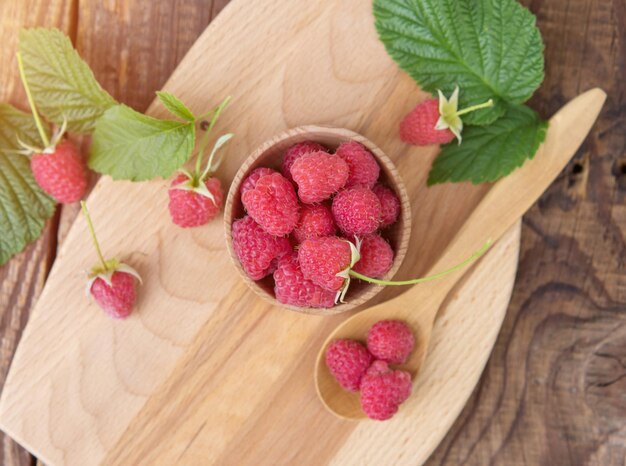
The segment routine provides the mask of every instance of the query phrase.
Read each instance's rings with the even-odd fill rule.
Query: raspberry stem
[[[485,253],[491,245],[492,242],[490,238],[479,250],[475,252],[468,258],[462,262],[444,271],[425,277],[410,280],[398,281],[386,281],[368,277],[352,270],[350,270],[349,274],[354,277],[370,283],[385,285],[397,286],[410,285],[435,280],[441,278],[458,270],[464,267],[477,259]]]
[[[489,100],[481,104],[474,105],[456,112],[456,116],[460,116],[464,114],[470,113],[470,112],[484,108],[492,107],[494,105],[493,100],[494,99],[489,99]]]
[[[197,157],[194,178],[194,182],[201,182],[201,169],[204,153],[211,131],[215,125],[221,113],[226,107],[230,101],[231,97],[227,96],[216,108],[212,110],[213,114],[211,121],[201,140]],[[213,152],[210,157],[207,165],[207,169],[203,172],[208,173],[212,163],[213,156],[215,152]]]
[[[26,79],[22,58],[19,52],[16,54],[17,58],[19,71],[21,80],[24,87],[29,105],[33,114],[34,120],[45,149],[50,145],[49,139],[44,129],[40,118],[36,108],[35,103]]]
[[[108,271],[108,267],[103,255],[98,241],[96,236],[94,227],[89,213],[86,205],[85,201],[81,201],[80,203],[83,214],[85,217],[91,234],[92,240],[98,255],[100,261],[101,261],[104,271]]]

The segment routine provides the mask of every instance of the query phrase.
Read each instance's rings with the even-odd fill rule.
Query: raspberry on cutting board
[[[211,198],[192,190],[177,189],[176,187],[189,181],[189,178],[185,174],[180,174],[174,178],[168,191],[169,201],[168,206],[171,218],[174,224],[184,228],[188,228],[200,226],[207,223],[218,215],[221,209],[223,201],[223,191],[219,179],[213,177],[205,179],[203,182],[207,190],[213,197]]]
[[[136,298],[136,294],[135,283],[136,277],[131,274],[121,271],[114,271],[110,276],[108,284],[105,278],[99,277],[95,278],[90,287],[90,292],[97,304],[111,317],[118,319],[126,318],[132,311]]]
[[[85,218],[92,240],[100,262],[93,266],[88,274],[87,290],[105,313],[111,317],[121,319],[128,317],[132,312],[136,298],[135,281],[142,282],[141,278],[137,271],[130,266],[115,259],[106,260],[103,255],[100,246],[86,203],[81,200],[81,209]]]

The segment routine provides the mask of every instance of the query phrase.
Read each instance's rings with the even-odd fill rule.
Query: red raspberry
[[[397,221],[400,211],[400,200],[392,189],[389,188],[380,184],[378,184],[373,187],[372,191],[377,195],[381,204],[382,212],[382,218],[381,228],[384,228],[393,224]]]
[[[361,242],[360,253],[360,258],[353,267],[354,271],[371,278],[382,278],[391,268],[393,264],[394,254],[393,250],[387,241],[377,234],[371,234],[364,237]]]
[[[168,191],[169,199],[169,210],[173,223],[184,228],[195,227],[203,225],[207,223],[218,215],[221,209],[223,201],[223,191],[219,179],[215,178],[207,178],[204,183],[209,192],[214,196],[214,200],[204,195],[194,191],[175,188],[179,184],[189,181],[189,178],[183,174],[179,174],[172,182]]]
[[[268,233],[275,236],[289,235],[299,220],[299,203],[293,185],[279,173],[274,173],[262,177],[258,180],[254,188],[247,190],[242,196],[242,202],[249,215]]]
[[[300,245],[298,252],[298,258],[303,275],[308,279],[325,289],[331,291],[339,291],[343,286],[345,279],[336,275],[350,266],[352,255],[350,246],[347,240],[335,237],[321,237],[316,239],[306,240]]]
[[[292,233],[297,242],[300,243],[307,239],[311,239],[319,237],[336,235],[336,227],[329,207],[324,205],[304,205],[301,210],[299,222]]]
[[[310,141],[303,141],[303,142],[295,144],[288,148],[284,155],[281,167],[281,171],[284,176],[291,181],[293,181],[291,173],[291,168],[295,160],[305,154],[313,152],[327,152],[326,148],[320,144]]]
[[[332,211],[336,224],[343,233],[350,236],[355,235],[360,236],[369,234],[377,230],[381,223],[382,210],[380,202],[378,198],[369,188],[360,186],[343,190],[337,194],[333,200],[332,207]]]
[[[394,320],[382,320],[373,325],[370,329],[367,336],[367,346],[370,352],[378,359],[383,360],[391,364],[404,364],[413,350],[415,341],[412,331],[405,322]]]
[[[277,172],[270,168],[264,167],[260,167],[253,170],[249,175],[243,182],[240,190],[242,195],[247,191],[255,188],[257,183],[259,179],[266,175],[269,175]]]
[[[345,160],[349,167],[349,177],[345,186],[346,188],[359,185],[367,186],[371,189],[379,178],[380,168],[374,156],[361,144],[355,141],[351,141],[341,144],[336,151],[336,155]]]
[[[78,201],[84,196],[87,186],[87,173],[84,161],[78,148],[69,140],[62,140],[56,147],[53,153],[36,153],[32,155],[30,163],[33,176],[40,187],[48,194],[60,203],[72,203]]]
[[[373,361],[373,357],[361,343],[353,340],[344,339],[333,341],[326,350],[325,356],[326,364],[330,372],[344,389],[353,392],[357,392],[361,384],[361,380]]]
[[[254,280],[259,280],[273,272],[279,259],[293,251],[287,238],[273,236],[264,231],[251,217],[246,216],[243,218],[235,221],[232,226],[232,234],[233,248],[244,270],[249,277]]]
[[[349,176],[349,168],[346,162],[340,157],[322,152],[313,152],[299,157],[294,163],[291,168],[291,173],[295,182],[298,186],[298,194],[302,202],[309,204],[322,202],[328,198],[344,186]]]
[[[399,370],[391,370],[385,361],[376,360],[371,365],[362,379],[360,387],[361,393],[361,405],[364,412],[369,418],[377,420],[385,420],[389,419],[397,412],[400,405],[410,396],[412,388],[411,376],[408,372]]]
[[[128,316],[132,311],[136,297],[135,282],[135,277],[129,273],[119,271],[115,271],[111,276],[111,286],[103,278],[97,277],[90,286],[90,292],[97,303],[108,315],[114,318],[122,319]]]
[[[297,254],[293,253],[282,258],[279,262],[276,270],[273,275],[275,282],[275,295],[278,301],[282,303],[302,307],[327,308],[334,306],[335,300],[335,293],[331,291],[325,290],[304,277],[300,268],[297,258]]]
[[[419,104],[410,112],[406,115],[400,124],[400,138],[406,143],[423,146],[433,144],[445,144],[451,142],[455,137],[450,129],[439,130],[435,128],[437,122],[440,117],[438,99],[429,99]]]

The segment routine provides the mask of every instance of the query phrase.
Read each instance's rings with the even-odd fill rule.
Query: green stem
[[[92,238],[93,243],[95,247],[100,261],[101,261],[104,271],[108,271],[108,268],[95,233],[95,231],[90,215],[87,209],[85,201],[81,201],[80,203],[83,214],[85,216]]]
[[[213,116],[209,125],[200,143],[199,151],[197,156],[196,163],[196,167],[195,171],[194,176],[200,176],[203,156],[209,136],[219,117],[222,112],[226,107],[232,98],[229,96],[224,99],[224,101],[213,110]],[[211,166],[214,152],[208,162],[207,167]]]
[[[48,137],[44,129],[36,108],[35,103],[26,79],[22,58],[20,53],[18,51],[17,56],[18,66],[21,80],[24,87],[31,110],[39,133],[45,148],[47,148],[50,144]]]
[[[227,96],[221,104],[217,108],[209,126],[207,133],[211,131],[215,125],[220,115],[229,103],[232,97]],[[207,167],[205,172],[209,172],[212,165],[214,156],[217,151],[213,151],[207,163]]]
[[[456,112],[457,117],[458,116],[469,113],[476,110],[484,108],[492,107],[494,104],[492,99],[489,99],[487,102],[469,107]]]
[[[441,278],[458,270],[464,267],[477,259],[486,252],[493,241],[488,240],[480,249],[474,253],[467,259],[451,268],[433,275],[416,279],[401,281],[386,281],[368,277],[352,270],[349,271],[350,275],[354,277],[370,283],[395,286],[410,285],[435,280]]]
[[[208,142],[209,137],[210,133],[208,129],[203,135],[199,145],[199,149],[196,160],[196,165],[194,173],[194,179],[199,176],[201,170],[202,160],[204,155],[204,151]]]

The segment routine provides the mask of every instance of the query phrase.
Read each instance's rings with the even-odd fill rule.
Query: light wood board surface
[[[190,232],[172,226],[166,212],[166,182],[136,184],[101,180],[88,201],[105,251],[135,265],[144,278],[137,312],[125,322],[109,321],[84,295],[84,271],[95,260],[82,218],[71,228],[20,345],[0,404],[0,426],[50,464],[266,464],[372,463],[415,464],[424,460],[437,444],[462,407],[482,371],[504,315],[514,279],[519,241],[518,227],[505,237],[475,269],[445,308],[435,330],[432,351],[414,395],[401,414],[391,422],[357,424],[334,419],[315,397],[312,375],[315,352],[329,331],[347,316],[313,317],[273,308],[253,296],[229,263],[220,221]],[[219,176],[230,181],[240,163],[259,143],[285,128],[310,123],[340,125],[364,134],[395,160],[408,188],[413,205],[413,240],[399,277],[416,276],[429,267],[488,187],[449,185],[426,189],[425,178],[436,148],[418,149],[402,145],[395,134],[399,118],[424,95],[395,67],[374,35],[369,2],[349,1],[310,3],[282,0],[250,2],[234,0],[202,36],[165,87],[200,112],[230,93],[235,101],[216,129],[237,133]],[[402,291],[385,289],[376,302]],[[163,117],[165,111],[156,104],[150,112]]]

